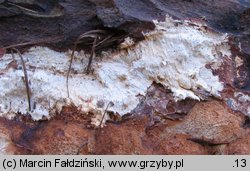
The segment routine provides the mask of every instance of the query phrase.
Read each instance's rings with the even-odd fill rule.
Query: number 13
[[[246,167],[246,159],[241,159],[239,160],[238,158],[236,161],[235,159],[236,167]]]

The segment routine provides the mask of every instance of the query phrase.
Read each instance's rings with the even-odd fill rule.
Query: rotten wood
[[[92,30],[104,30],[118,39],[110,39],[95,48],[97,53],[104,49],[116,47],[128,34],[135,42],[144,39],[142,32],[146,32],[154,29],[154,24],[152,20],[164,20],[166,15],[168,15],[176,19],[185,20],[189,20],[206,23],[208,27],[222,33],[228,33],[233,43],[241,48],[240,50],[246,61],[246,70],[250,73],[250,0],[228,0],[224,1],[218,0],[209,0],[205,1],[195,0],[170,0],[166,1],[158,0],[150,1],[152,0],[84,0],[76,0],[72,1],[66,0],[6,0],[0,2],[0,48],[20,47],[21,52],[28,46],[36,45],[47,46],[59,51],[71,48],[75,49],[74,45],[79,36]],[[78,43],[77,47],[92,52],[93,42],[89,42],[85,40]],[[241,89],[250,90],[250,79],[248,79],[246,84]]]
[[[153,19],[164,20],[166,14],[178,19],[187,19],[195,18],[205,20],[209,26],[221,32],[225,32],[239,36],[240,41],[244,42],[243,51],[249,54],[249,14],[250,2],[247,0],[226,0],[228,1],[212,0],[205,1],[195,0],[188,1],[184,0],[167,0],[169,1],[156,0],[152,1],[148,0],[95,0],[76,0],[72,1],[66,0],[59,0],[55,1],[47,0],[31,0],[27,1],[19,0],[8,0],[0,3],[0,47],[4,47],[25,42],[33,42],[40,39],[47,39],[51,37],[63,36],[55,41],[50,41],[44,42],[45,45],[53,47],[59,50],[67,49],[71,45],[73,45],[78,36],[87,31],[98,29],[105,29],[113,32],[117,32],[123,34],[127,34],[139,40],[144,38],[140,32],[154,29]],[[64,10],[62,14],[49,17],[34,15],[30,15],[43,11],[44,15],[50,15],[54,9],[60,7]]]

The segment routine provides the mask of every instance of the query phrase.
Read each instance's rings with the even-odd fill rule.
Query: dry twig
[[[108,33],[104,30],[91,30],[93,31],[89,31],[83,34],[78,37],[74,44],[73,50],[71,54],[70,59],[69,67],[67,73],[66,79],[67,93],[68,98],[69,96],[69,78],[70,72],[72,68],[72,64],[74,59],[74,55],[78,44],[82,43],[84,38],[90,38],[94,39],[93,43],[92,44],[91,54],[89,60],[86,71],[87,74],[89,74],[91,69],[91,65],[94,57],[95,57],[96,52],[95,52],[97,47],[104,43],[113,36],[111,35],[104,38],[103,38],[99,35],[105,35],[103,34]]]
[[[95,135],[99,136],[101,128],[102,125],[105,117],[108,109],[110,105],[111,106],[114,106],[114,103],[111,101],[110,101],[107,106],[105,110],[99,125],[97,134]]]
[[[6,50],[8,49],[20,47],[25,46],[34,45],[44,43],[48,43],[54,41],[59,40],[63,38],[62,36],[59,36],[50,38],[39,39],[35,41],[26,42],[12,45],[4,47],[2,48]]]
[[[11,48],[11,53],[14,59],[14,56],[13,51],[15,51],[19,56],[21,60],[24,74],[24,78],[26,89],[27,96],[28,102],[28,108],[30,112],[31,110],[31,89],[30,91],[28,76],[26,66],[23,58],[19,50],[15,48]]]

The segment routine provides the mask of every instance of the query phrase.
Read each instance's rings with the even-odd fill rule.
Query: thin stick
[[[107,37],[101,41],[96,44],[96,48],[97,47],[108,40],[109,39],[114,35],[111,35]]]
[[[90,31],[83,33],[85,34],[80,35],[78,39],[81,39],[85,37],[83,36],[90,35],[93,34],[91,35],[95,34],[93,35],[99,34],[103,34],[107,32],[104,30],[92,30]]]
[[[56,12],[56,8],[55,8],[47,14],[48,13],[42,13],[37,11],[31,10],[33,9],[26,8],[22,6],[15,4],[16,3],[7,2],[8,4],[18,8],[24,13],[31,16],[36,17],[40,17],[49,18],[58,17],[64,14],[60,13],[56,13],[55,10]]]
[[[70,57],[70,62],[69,67],[67,73],[66,80],[67,94],[68,99],[69,97],[69,85],[68,87],[69,83],[69,77],[72,66],[73,60],[74,60],[74,56],[76,49],[77,45],[79,44],[81,39],[87,37],[91,37],[94,35],[89,35],[89,36],[85,34],[84,35],[86,36],[82,36],[82,35],[78,37],[78,38],[74,44],[73,50]]]
[[[99,125],[97,132],[96,131],[95,137],[98,137],[100,135],[101,127],[103,122],[108,109],[110,105],[113,106],[114,105],[112,101],[110,101],[107,106],[105,110]]]
[[[102,33],[103,34],[107,31],[101,30],[92,30],[90,31],[89,31],[79,36],[74,44],[73,50],[71,54],[69,67],[67,72],[66,81],[67,95],[68,99],[70,95],[69,94],[69,76],[71,71],[72,65],[74,58],[74,54],[76,50],[77,45],[80,43],[81,43],[81,39],[86,38],[92,38],[96,39],[97,37],[97,35],[95,34]],[[92,53],[93,51],[93,45],[92,47]],[[88,72],[88,69],[87,70]]]
[[[28,102],[28,106],[30,112],[31,110],[31,93],[30,95],[31,89],[30,91],[28,76],[26,66],[22,56],[19,50],[15,48],[11,48],[11,50],[14,50],[19,56],[21,60],[23,69],[25,82],[27,96]],[[12,55],[14,55],[13,53],[12,51]]]
[[[43,39],[39,39],[35,41],[33,41],[22,43],[12,45],[4,47],[2,48],[5,49],[9,49],[18,47],[30,45],[42,43],[46,43],[51,41],[60,40],[58,39],[62,38],[62,36],[58,36],[56,37]]]
[[[10,2],[6,2],[10,5],[12,5],[16,7],[21,9],[22,10],[23,10],[34,13],[40,13],[31,9],[26,8],[16,4]]]
[[[110,101],[107,106],[105,110],[100,123],[99,127],[100,129],[106,114],[110,104],[112,107],[113,103],[113,102]]]
[[[71,57],[69,67],[67,72],[66,81],[67,93],[68,99],[69,97],[69,86],[68,85],[70,72],[71,70],[74,57],[74,54],[76,49],[77,43],[75,43],[74,46],[73,50],[71,54]]]
[[[92,61],[95,56],[95,51],[97,39],[97,36],[94,40],[92,48],[91,53],[88,64],[86,72],[87,72],[87,76],[88,75],[91,69],[91,67]]]

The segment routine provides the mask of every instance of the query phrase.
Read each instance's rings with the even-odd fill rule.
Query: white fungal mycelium
[[[205,92],[212,96],[220,96],[220,91],[223,90],[223,83],[220,82],[218,76],[213,75],[212,71],[205,66],[210,65],[214,65],[219,66],[223,57],[231,54],[226,35],[222,35],[211,31],[207,31],[201,26],[190,25],[187,21],[180,22],[167,17],[165,22],[159,22],[155,21],[156,29],[152,32],[145,34],[145,39],[137,44],[124,50],[109,51],[103,52],[101,56],[95,58],[93,63],[94,73],[89,75],[85,74],[84,70],[88,61],[89,56],[82,51],[76,53],[69,80],[69,88],[70,96],[69,100],[84,111],[94,110],[101,115],[110,101],[115,104],[107,110],[119,113],[122,115],[127,113],[134,109],[138,104],[140,99],[138,95],[145,95],[147,88],[151,85],[153,81],[159,83],[172,90],[176,100],[188,98],[200,100],[201,98],[196,92]],[[26,64],[31,92],[32,111],[30,113],[35,120],[39,120],[43,115],[48,116],[50,112],[56,109],[59,110],[67,101],[66,77],[70,58],[70,52],[60,53],[45,47],[33,47],[28,51],[22,55]],[[17,112],[28,113],[28,105],[25,85],[21,62],[17,54],[14,60],[10,54],[5,54],[0,60],[0,113],[7,116]],[[18,66],[16,69],[9,66],[15,59]]]
[[[250,96],[241,92],[235,92],[234,95],[234,99],[230,99],[232,109],[240,111],[246,115],[250,117],[250,105],[247,106],[243,104],[250,104]]]

